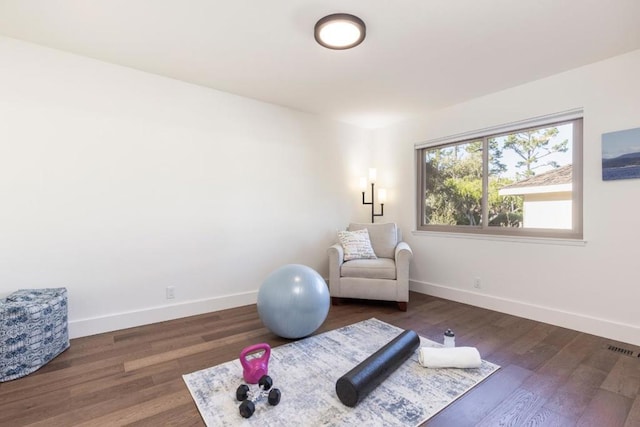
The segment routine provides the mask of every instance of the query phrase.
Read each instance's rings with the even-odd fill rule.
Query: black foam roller
[[[413,354],[420,344],[420,340],[415,331],[406,330],[343,376],[337,380],[336,387],[337,394],[342,403],[350,407],[354,407]]]

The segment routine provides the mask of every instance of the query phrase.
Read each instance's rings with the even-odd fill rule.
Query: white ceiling
[[[117,64],[217,89],[370,128],[384,126],[403,119],[640,48],[640,0],[192,0],[0,0],[0,34]],[[314,41],[313,28],[316,21],[325,15],[339,12],[352,13],[365,20],[368,35],[360,46],[348,51],[334,51],[323,48]]]

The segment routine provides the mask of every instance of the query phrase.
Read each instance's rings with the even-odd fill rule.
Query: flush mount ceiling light
[[[353,15],[341,13],[325,16],[316,23],[314,30],[314,35],[317,42],[321,45],[329,49],[342,50],[352,48],[358,45],[364,40],[366,33],[366,27],[363,21],[359,18]]]

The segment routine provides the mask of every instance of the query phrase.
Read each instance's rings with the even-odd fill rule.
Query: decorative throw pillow
[[[347,261],[355,259],[376,259],[377,257],[371,246],[368,230],[363,228],[362,230],[352,231],[338,231],[338,237],[344,252],[344,261]]]

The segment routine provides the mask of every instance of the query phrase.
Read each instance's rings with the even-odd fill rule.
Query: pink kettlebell
[[[270,355],[270,346],[266,343],[260,343],[245,348],[241,351],[239,359],[243,368],[243,377],[246,382],[250,384],[257,384],[262,376],[268,374],[268,363]],[[250,358],[250,360],[247,356],[261,351],[265,351],[262,355]]]

